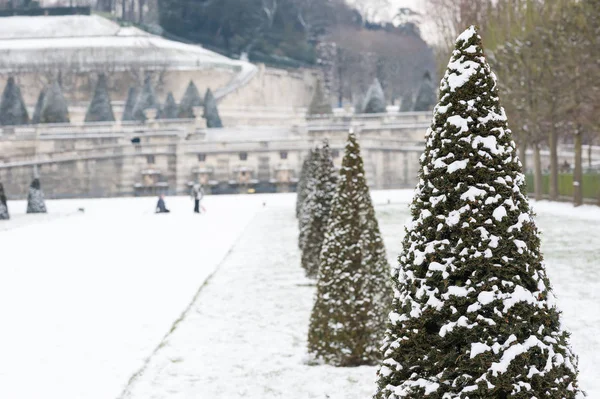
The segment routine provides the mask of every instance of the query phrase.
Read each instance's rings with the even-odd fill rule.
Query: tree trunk
[[[550,200],[554,201],[558,200],[559,195],[558,188],[558,140],[556,127],[554,124],[551,126],[549,143],[550,149],[550,188],[549,192]]]
[[[122,0],[122,14],[121,18],[122,20],[126,20],[127,8],[126,6],[127,2],[126,0]]]
[[[139,8],[138,22],[140,25],[144,23],[144,12],[145,0],[138,0],[138,10]]]
[[[583,152],[582,143],[582,138],[581,129],[582,128],[578,127],[575,136],[574,140],[575,154],[575,160],[573,180],[573,198],[574,206],[580,206],[583,204],[582,187],[582,150]]]
[[[539,144],[534,144],[534,182],[535,198],[538,202],[543,199],[543,179],[542,174],[541,159],[540,148]]]
[[[527,147],[523,139],[522,141],[518,144],[518,154],[520,161],[522,165],[522,169],[523,173],[527,174],[526,159],[526,151]]]

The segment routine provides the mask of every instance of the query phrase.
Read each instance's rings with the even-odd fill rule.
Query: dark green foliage
[[[414,107],[414,102],[413,93],[409,91],[409,92],[405,93],[402,99],[400,108],[400,112],[409,112],[413,111]]]
[[[306,188],[307,190],[307,185],[308,175],[311,163],[312,162],[313,150],[310,150],[309,153],[303,162],[297,187],[296,217],[299,219],[301,212],[302,206],[307,195]]]
[[[216,100],[211,90],[208,89],[205,96],[204,103],[204,109],[203,118],[206,119],[207,127],[210,128],[222,128],[223,126],[219,114]]]
[[[360,148],[354,135],[350,133],[338,182],[332,202],[320,259],[316,301],[311,315],[308,339],[308,351],[314,359],[338,366],[356,366],[373,364],[380,359],[380,347],[385,331],[387,316],[393,296],[391,287],[390,270],[367,183]]]
[[[70,122],[67,104],[58,81],[54,81],[46,90],[44,96],[40,119],[40,123],[68,123]]]
[[[195,117],[193,107],[204,106],[204,101],[200,95],[198,90],[195,84],[191,81],[190,81],[182,99],[180,103],[178,113],[178,117],[182,119],[194,119]]]
[[[408,225],[394,285],[396,289],[379,377],[377,399],[415,398],[528,399],[534,398],[571,399],[578,397],[577,361],[568,344],[568,334],[561,329],[560,318],[542,260],[539,236],[525,192],[525,181],[505,113],[500,105],[496,80],[484,56],[480,37],[472,26],[460,35],[440,88],[440,101],[434,111],[433,121],[426,137],[426,148],[421,160],[420,179],[411,208],[413,222]]]
[[[321,149],[318,147],[310,151],[309,156],[306,161],[306,169],[303,171],[304,175],[303,182],[299,182],[299,187],[297,207],[299,231],[299,239],[298,244],[300,249],[302,250],[306,243],[309,227],[312,216],[312,211],[314,204],[308,200],[309,194],[315,190],[318,182],[317,177],[320,163]]]
[[[88,108],[85,119],[85,122],[114,122],[115,120],[108,88],[106,76],[103,73],[98,76],[98,80],[93,98]]]
[[[167,97],[165,103],[157,115],[157,119],[178,119],[178,107],[175,101],[173,94],[169,92]]]
[[[381,85],[378,79],[375,79],[369,88],[365,97],[362,108],[362,113],[368,113],[366,114],[377,113],[386,113],[386,102],[383,90]]]
[[[32,124],[39,124],[41,120],[41,113],[44,101],[45,93],[46,93],[46,89],[45,88],[41,90],[36,103],[32,120],[31,121]]]
[[[320,80],[318,80],[308,111],[308,115],[328,115],[333,113],[332,109],[331,104],[325,93]]]
[[[2,183],[0,183],[0,220],[6,220],[10,219],[10,217],[8,209],[6,196],[4,190]]]
[[[9,77],[5,88],[2,94],[2,98],[0,102],[0,124],[5,126],[12,125],[24,125],[29,123],[29,116],[23,100],[19,86],[15,82],[14,77]]]
[[[314,172],[314,177],[308,181],[307,196],[303,206],[302,212],[304,231],[304,244],[302,248],[302,265],[306,272],[307,277],[316,279],[319,267],[319,259],[323,243],[325,230],[329,216],[331,206],[331,202],[335,191],[336,179],[335,169],[329,145],[325,143],[318,156],[314,156],[316,163],[316,169]]]
[[[134,121],[133,112],[138,96],[138,89],[134,87],[129,88],[129,89],[122,117],[122,121]]]
[[[34,178],[30,186],[29,190],[27,208],[27,213],[47,213],[43,192],[41,188],[40,182],[38,178]]]
[[[435,105],[437,100],[435,90],[431,76],[429,72],[426,72],[416,97],[414,105],[414,111],[431,111]]]
[[[133,120],[137,121],[142,122],[146,121],[147,117],[145,113],[146,109],[159,109],[159,104],[156,97],[150,76],[146,76],[142,89],[138,96],[134,106],[132,113]]]

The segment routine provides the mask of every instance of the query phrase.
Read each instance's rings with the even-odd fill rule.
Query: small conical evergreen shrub
[[[43,106],[46,91],[46,87],[40,91],[35,107],[33,116],[31,122],[33,124],[39,124],[41,120],[41,113]]]
[[[10,217],[7,204],[7,200],[2,183],[0,183],[0,220],[6,220],[10,219]]]
[[[34,178],[30,186],[29,190],[27,208],[27,213],[45,213],[47,212],[45,204],[44,195],[38,178]]]
[[[132,113],[133,120],[144,122],[147,118],[145,112],[148,109],[159,109],[159,104],[156,97],[150,76],[146,76],[142,89],[137,97]]]
[[[320,80],[317,80],[317,85],[310,104],[308,110],[308,114],[312,116],[321,115],[327,115],[332,114],[333,111],[330,103],[324,91]]]
[[[412,112],[414,107],[414,101],[413,94],[411,91],[407,91],[402,98],[400,109],[399,111],[402,112]]]
[[[178,119],[178,107],[175,101],[173,94],[169,92],[167,97],[165,103],[158,114],[157,119]]]
[[[321,149],[317,147],[310,152],[306,169],[305,180],[303,191],[304,193],[300,206],[298,219],[299,231],[299,237],[298,244],[300,249],[302,250],[306,243],[310,222],[312,218],[312,210],[315,206],[308,200],[310,193],[315,191],[318,183],[318,173],[321,155]]]
[[[129,87],[128,93],[122,117],[122,121],[134,121],[135,119],[133,115],[133,111],[138,97],[138,89],[134,87]]]
[[[193,107],[198,107],[204,105],[204,100],[201,96],[195,84],[191,80],[181,100],[178,111],[178,117],[182,119],[194,119],[195,117]]]
[[[40,119],[40,123],[68,123],[70,122],[67,104],[58,81],[54,81],[46,90],[41,111]]]
[[[115,120],[108,88],[106,75],[102,73],[99,75],[98,80],[93,98],[88,108],[85,119],[85,122],[114,122]]]
[[[29,123],[29,116],[23,100],[19,86],[15,82],[14,77],[9,77],[1,98],[0,105],[0,124],[5,126],[18,125],[24,125]]]
[[[309,153],[303,162],[297,187],[296,217],[298,218],[300,217],[302,205],[307,195],[306,191],[307,187],[308,175],[310,167],[310,163],[312,162],[313,150],[310,150]]]
[[[204,109],[203,118],[206,119],[207,127],[210,128],[222,128],[223,126],[219,114],[216,100],[211,90],[208,89],[205,96],[204,103]]]
[[[383,90],[381,85],[378,79],[375,79],[369,88],[365,97],[362,108],[362,113],[386,113],[386,102]]]
[[[435,90],[430,73],[427,71],[424,76],[420,87],[415,100],[414,107],[414,111],[431,111],[435,105],[437,100]]]
[[[306,272],[307,277],[316,279],[319,267],[319,258],[323,244],[325,229],[328,220],[331,207],[331,202],[335,191],[336,179],[335,169],[329,145],[325,143],[318,157],[314,157],[318,163],[316,163],[316,168],[315,179],[311,179],[308,184],[307,196],[303,208],[305,226],[304,241],[302,249],[302,265]]]
[[[314,359],[338,366],[355,366],[375,364],[380,358],[380,348],[392,299],[391,272],[366,180],[360,149],[354,134],[350,134],[331,208],[320,259],[316,300],[311,316],[308,337],[309,352]]]
[[[568,344],[568,334],[563,330],[540,252],[540,240],[526,194],[525,181],[505,113],[499,102],[496,78],[487,63],[477,31],[473,26],[459,36],[440,88],[440,101],[434,110],[433,122],[427,134],[425,151],[421,158],[420,179],[411,208],[413,221],[408,225],[395,282],[396,293],[384,346],[383,363],[379,372],[377,399],[417,398],[528,399],[534,398],[573,399],[579,396],[577,381],[577,361]]]

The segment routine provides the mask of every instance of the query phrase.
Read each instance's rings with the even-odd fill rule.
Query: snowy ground
[[[201,216],[191,215],[189,198],[169,199],[172,215],[152,215],[154,199],[75,200],[48,202],[49,216],[18,215],[26,208],[24,203],[8,203],[14,219],[0,224],[1,263],[0,268],[0,319],[3,325],[0,343],[0,398],[30,399],[163,398],[287,398],[369,398],[374,388],[374,367],[347,369],[305,365],[306,332],[315,288],[303,277],[296,244],[297,228],[293,213],[294,195],[208,197],[204,203],[209,212]],[[536,207],[548,269],[576,352],[580,355],[581,383],[590,398],[600,398],[600,382],[596,379],[600,356],[600,228],[600,207],[571,208],[568,204],[537,203]],[[378,214],[391,263],[400,251],[410,191],[375,192]],[[75,212],[83,205],[85,214]]]

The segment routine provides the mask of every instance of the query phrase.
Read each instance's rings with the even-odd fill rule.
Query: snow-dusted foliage
[[[156,97],[150,76],[145,76],[144,84],[136,100],[132,113],[133,120],[144,122],[147,118],[145,112],[148,109],[159,109],[159,104]]]
[[[178,119],[178,107],[175,101],[173,94],[169,91],[165,102],[158,114],[157,119]]]
[[[325,232],[319,266],[316,301],[311,316],[308,337],[308,349],[313,359],[338,366],[356,366],[376,363],[380,358],[380,347],[384,335],[387,316],[393,296],[390,277],[390,270],[366,179],[360,149],[355,136],[350,133]]]
[[[568,344],[568,334],[561,329],[560,317],[540,253],[540,239],[525,192],[525,181],[505,113],[499,102],[497,84],[484,55],[480,36],[472,26],[459,36],[440,88],[440,101],[434,110],[433,122],[427,134],[425,151],[421,158],[420,181],[416,189],[411,209],[413,220],[408,226],[395,278],[395,297],[385,341],[383,360],[378,376],[377,399],[420,398],[511,398],[515,399],[550,398],[576,398],[580,396],[577,380],[577,361]]]
[[[435,105],[437,100],[435,88],[429,71],[424,74],[423,80],[420,87],[415,100],[413,110],[416,111],[428,111],[432,110]]]
[[[108,88],[106,75],[102,73],[98,76],[98,80],[93,98],[88,108],[85,119],[85,122],[114,122],[115,120]]]
[[[204,101],[199,92],[196,86],[193,81],[190,81],[182,98],[179,107],[178,113],[178,117],[184,119],[194,119],[195,117],[193,107],[198,107],[204,105]]]
[[[34,178],[30,186],[28,196],[27,213],[45,213],[47,212],[45,204],[44,195],[38,178]]]
[[[362,113],[386,113],[386,102],[383,90],[381,85],[378,79],[375,79],[369,88],[363,102],[362,109]]]
[[[46,93],[46,89],[45,88],[40,91],[35,107],[33,116],[31,122],[33,124],[39,124],[41,119],[41,113],[44,101],[45,93]]]
[[[0,220],[6,220],[10,219],[7,203],[6,194],[5,196],[4,188],[2,183],[0,183]]]
[[[68,123],[70,122],[67,104],[58,81],[54,81],[45,91],[43,101],[40,117],[40,123]]]
[[[314,207],[313,199],[314,201],[315,197],[309,195],[317,189],[318,178],[317,178],[320,162],[321,150],[318,146],[310,152],[307,162],[304,180],[305,183],[299,182],[299,196],[302,195],[302,198],[298,198],[299,203],[297,203],[298,213],[298,220],[299,234],[298,245],[301,250],[303,249],[306,243],[310,222],[312,218],[312,210]]]
[[[0,102],[0,124],[5,126],[10,125],[24,125],[29,123],[29,116],[21,94],[20,88],[15,82],[14,77],[9,77]]]
[[[304,227],[302,253],[302,265],[306,272],[308,278],[316,278],[319,267],[319,260],[324,238],[325,229],[327,224],[331,207],[331,202],[335,191],[336,181],[337,180],[331,152],[328,144],[326,142],[320,151],[318,156],[313,155],[316,165],[315,178],[308,181],[307,196],[303,206],[302,213]]]
[[[134,121],[133,112],[139,93],[138,89],[134,87],[129,87],[128,93],[122,116],[122,121]]]
[[[309,177],[308,175],[313,154],[312,148],[303,162],[301,170],[297,187],[296,213],[296,217],[299,219],[300,218],[302,206],[306,198],[307,194],[307,181]]]
[[[414,105],[414,96],[412,91],[408,91],[402,96],[400,108],[400,112],[409,112],[413,111]]]
[[[208,128],[222,128],[223,126],[219,114],[217,106],[217,102],[211,90],[208,89],[205,96],[204,103],[204,109],[203,118],[206,119],[206,123]]]
[[[310,103],[308,111],[308,115],[327,115],[333,113],[332,108],[329,100],[324,90],[320,80],[317,80],[316,88]]]

